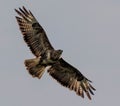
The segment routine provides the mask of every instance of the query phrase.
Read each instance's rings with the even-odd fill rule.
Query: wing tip
[[[29,15],[29,12],[25,9],[24,5],[21,9],[20,6],[18,9],[14,9],[16,13],[25,19],[27,18],[25,17]]]

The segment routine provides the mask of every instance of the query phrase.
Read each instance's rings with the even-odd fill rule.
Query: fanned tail
[[[34,77],[36,77],[40,79],[45,71],[46,66],[41,65],[39,64],[40,58],[35,58],[33,59],[29,59],[25,60],[25,65],[27,68],[26,69],[28,70],[29,74],[33,76]]]

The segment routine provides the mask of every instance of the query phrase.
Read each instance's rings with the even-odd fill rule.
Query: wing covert
[[[37,57],[38,57],[44,52],[49,49],[49,50],[53,49],[53,48],[50,43],[43,28],[42,27],[38,22],[31,12],[31,11],[26,10],[24,6],[23,9],[19,8],[19,10],[15,9],[15,10],[18,14],[21,17],[16,16],[17,21],[19,25],[19,27],[23,35],[23,37],[25,41],[34,55]]]

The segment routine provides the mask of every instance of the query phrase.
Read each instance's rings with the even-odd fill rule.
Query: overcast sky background
[[[63,106],[120,106],[120,0],[57,0],[1,0],[0,3],[0,62],[1,60],[0,69],[0,106]],[[15,17],[17,15],[14,10],[14,8],[22,7],[20,6],[25,6],[26,8],[31,10],[34,15],[43,27],[45,30],[54,48],[63,50],[62,57],[71,64],[77,68],[88,78],[93,81],[93,85],[97,90],[91,101],[85,96],[85,100],[75,94],[76,93],[68,89],[63,87],[59,84],[50,76],[46,72],[40,80],[31,77],[26,70],[24,66],[24,59],[34,58],[30,51],[24,42],[21,34],[18,27]]]

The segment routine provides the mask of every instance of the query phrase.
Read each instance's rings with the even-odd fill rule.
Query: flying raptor
[[[70,90],[74,90],[78,95],[84,98],[84,93],[86,94],[89,99],[91,99],[91,95],[90,94],[94,95],[93,91],[96,89],[91,85],[91,81],[88,79],[77,69],[64,60],[61,56],[63,51],[61,50],[55,50],[49,41],[47,36],[46,33],[42,27],[38,22],[30,10],[27,10],[23,5],[23,8],[15,9],[19,16],[16,16],[17,21],[22,34],[24,39],[31,51],[35,56],[35,58],[25,60],[25,64],[26,68],[30,74],[31,75],[40,79],[45,71],[45,68],[49,66],[48,70],[47,68],[48,73],[62,85],[69,88]]]

